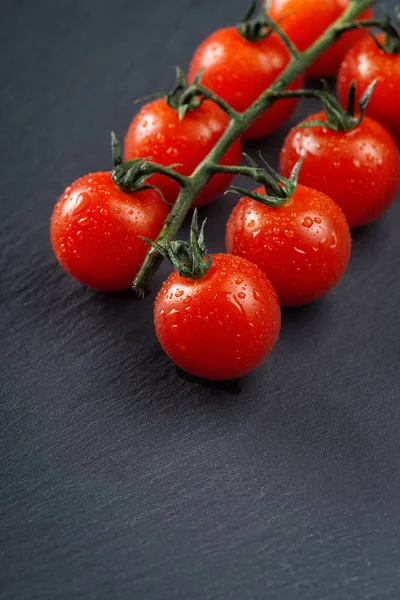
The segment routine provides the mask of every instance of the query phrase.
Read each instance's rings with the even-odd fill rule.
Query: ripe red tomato
[[[368,117],[364,117],[361,123],[355,128],[348,131],[336,131],[320,126],[300,128],[301,123],[290,131],[284,143],[280,158],[280,171],[283,176],[288,176],[301,155],[305,157],[298,177],[299,182],[328,194],[342,209],[346,216],[350,228],[362,226],[378,218],[393,200],[399,185],[400,173],[400,158],[398,149],[394,140],[383,126]],[[320,112],[302,121],[319,120],[326,122],[325,112]]]
[[[288,35],[299,50],[305,50],[320,37],[323,32],[347,9],[350,0],[271,0],[268,13],[281,27]],[[307,71],[308,75],[315,77],[324,77],[335,76],[342,60],[347,51],[360,40],[368,36],[367,32],[360,30],[354,30],[343,34],[340,39],[319,57]],[[372,9],[367,9],[357,20],[372,18]]]
[[[164,98],[144,105],[131,123],[125,138],[125,160],[151,157],[151,160],[165,166],[177,163],[181,165],[174,169],[184,175],[191,175],[194,170],[210,151],[219,139],[227,127],[229,119],[226,113],[211,101],[206,100],[199,107],[187,112],[180,122],[178,112],[169,106]],[[199,206],[206,204],[217,198],[229,184],[232,178],[231,174],[218,174],[213,177],[198,196],[194,205]],[[171,179],[163,175],[155,174],[147,180],[149,184],[159,187],[168,203],[174,203],[179,191],[179,185]],[[226,152],[219,163],[225,165],[239,165],[241,158],[241,142],[238,138]]]
[[[371,38],[367,38],[352,48],[346,55],[338,73],[338,95],[341,103],[346,104],[349,88],[352,80],[356,81],[356,99],[357,102],[372,80],[379,79],[366,111],[366,114],[383,124],[393,136],[400,146],[400,113],[398,102],[400,95],[400,54],[391,54],[379,49]],[[382,42],[385,36],[381,35],[377,38]]]
[[[242,198],[234,208],[227,223],[226,236],[226,251],[247,259],[255,264],[265,273],[277,292],[281,306],[297,306],[312,302],[325,294],[338,283],[347,266],[351,250],[351,237],[345,217],[339,207],[325,194],[299,184],[290,200],[281,206],[273,208],[246,197]],[[255,192],[265,195],[265,190],[262,186]]]
[[[169,357],[180,367],[190,373],[207,379],[222,380],[239,378],[254,370],[272,350],[279,336],[281,317],[276,293],[264,274],[254,265],[243,259],[224,254],[212,255],[212,266],[202,279],[194,280],[184,278],[174,271],[164,283],[155,301],[154,316],[155,330],[161,345]]]
[[[99,172],[81,177],[67,188],[55,206],[51,220],[50,234],[52,246],[58,261],[71,276],[86,285],[105,291],[120,290],[130,288],[148,250],[148,245],[137,236],[155,239],[159,232],[168,213],[168,208],[157,192],[151,189],[127,194],[120,190],[114,183],[109,172]]]
[[[243,112],[257,99],[259,95],[269,87],[283,71],[289,62],[289,55],[287,49],[278,37],[273,35],[259,41],[249,41],[240,35],[235,27],[230,27],[213,32],[197,49],[192,59],[189,69],[188,80],[192,83],[199,70],[204,68],[201,80],[202,85],[215,92],[237,111]],[[298,99],[286,99],[278,101],[253,123],[244,134],[245,139],[262,137],[276,130],[290,117],[296,106]],[[300,89],[303,85],[303,78],[299,77],[286,89]]]

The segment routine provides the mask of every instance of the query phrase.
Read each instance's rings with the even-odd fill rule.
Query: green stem
[[[196,197],[213,175],[213,165],[219,162],[222,157],[235,140],[241,136],[245,130],[277,100],[277,92],[281,92],[300,75],[332,44],[337,40],[343,27],[355,19],[369,7],[374,4],[375,0],[351,0],[348,8],[342,15],[330,28],[326,30],[316,42],[305,51],[297,54],[290,62],[277,81],[257,99],[244,113],[233,117],[224,133],[205,159],[199,164],[191,176],[187,178],[186,185],[181,189],[176,202],[166,220],[156,242],[162,245],[169,241],[173,240],[185,217],[189,211]],[[134,282],[134,289],[143,294],[163,259],[157,250],[151,247]]]
[[[301,53],[298,49],[293,43],[284,31],[279,25],[279,24],[271,19],[270,19],[267,14],[266,18],[268,21],[268,27],[277,34],[285,45],[288,51],[292,58],[297,60],[301,57]]]
[[[370,35],[381,50],[390,54],[396,54],[400,53],[400,36],[395,26],[391,23],[390,18],[381,20],[377,19],[360,20],[354,23],[345,24],[341,29],[341,33],[355,29],[364,29]],[[368,29],[372,27],[378,28],[386,34],[386,39],[383,44],[378,41],[375,34]]]
[[[173,165],[169,167],[158,164],[159,163],[145,162],[141,170],[146,177],[154,174],[158,174],[166,176],[175,181],[179,184],[182,188],[186,186],[189,178],[172,169]]]
[[[189,178],[173,170],[174,167],[181,166],[177,164],[166,166],[155,163],[143,158],[134,159],[123,162],[117,144],[114,134],[113,134],[115,141],[113,144],[113,161],[115,166],[111,172],[111,175],[114,182],[120,189],[128,193],[145,189],[152,187],[158,191],[163,199],[162,191],[155,186],[149,185],[146,180],[152,175],[157,174],[163,175],[177,182],[182,189],[186,186]]]
[[[207,88],[199,84],[193,86],[193,88],[198,95],[199,93],[219,106],[223,111],[227,113],[230,118],[240,120],[241,114],[235,110],[226,102],[220,97],[216,94]],[[187,94],[191,90],[192,86],[188,89]]]

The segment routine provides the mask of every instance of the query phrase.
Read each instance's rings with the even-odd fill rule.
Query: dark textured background
[[[1,85],[1,348],[1,545],[0,600],[129,600],[396,599],[400,593],[399,461],[400,457],[399,297],[400,201],[395,204],[380,222],[356,234],[351,264],[339,288],[311,307],[284,311],[281,341],[263,366],[239,384],[212,385],[178,374],[159,347],[152,326],[152,300],[169,267],[164,266],[154,282],[152,295],[140,303],[128,292],[108,295],[80,287],[57,266],[48,241],[49,216],[57,198],[71,181],[90,171],[110,168],[109,133],[113,127],[121,138],[134,112],[132,99],[171,86],[176,62],[186,68],[193,49],[213,28],[236,22],[247,3],[242,0],[166,0],[22,1],[1,0]],[[209,209],[208,239],[211,251],[222,251],[224,225],[235,198],[223,198]],[[275,166],[285,130],[265,141],[264,153]],[[312,109],[306,102],[291,123]]]

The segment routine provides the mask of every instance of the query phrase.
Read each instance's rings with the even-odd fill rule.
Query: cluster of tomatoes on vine
[[[157,295],[154,314],[156,333],[163,348],[174,362],[192,374],[211,379],[230,379],[240,377],[255,369],[271,351],[280,334],[280,306],[296,306],[313,302],[335,287],[345,271],[351,252],[350,228],[360,227],[378,218],[393,201],[400,182],[400,111],[397,106],[400,95],[400,36],[387,17],[383,33],[373,36],[364,27],[348,31],[312,65],[306,75],[328,77],[337,73],[338,100],[327,90],[308,92],[322,101],[322,110],[291,129],[280,153],[279,175],[250,161],[249,173],[262,185],[253,191],[232,188],[244,194],[231,213],[226,228],[226,254],[209,255],[195,210],[188,242],[174,241],[161,246],[155,241],[179,192],[179,175],[190,175],[216,144],[229,124],[229,116],[212,100],[188,103],[182,112],[183,76],[170,94],[144,105],[133,119],[125,136],[124,163],[114,142],[114,171],[89,174],[69,185],[55,206],[51,221],[51,239],[55,256],[68,273],[83,284],[106,291],[130,288],[151,244],[176,267]],[[213,32],[196,50],[188,72],[189,84],[201,73],[201,84],[217,94],[236,111],[243,112],[280,76],[290,60],[289,52],[279,37],[249,17],[238,25]],[[267,10],[300,51],[306,49],[344,10],[350,0],[271,0]],[[213,176],[195,200],[196,208],[212,202],[226,190],[234,174],[228,167],[241,164],[242,140],[238,139],[227,150],[219,164],[227,169]],[[265,137],[286,122],[299,100],[295,95],[277,101],[244,132],[243,139]],[[116,175],[120,166],[129,165],[124,174],[133,172],[136,159],[147,158],[177,174],[172,177],[158,170],[129,192]],[[291,91],[302,90],[302,75],[287,88]],[[360,19],[373,19],[370,9]]]

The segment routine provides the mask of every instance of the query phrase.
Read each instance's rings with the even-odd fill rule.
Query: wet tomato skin
[[[229,118],[215,103],[206,100],[197,108],[187,112],[181,122],[176,110],[172,109],[163,98],[146,104],[133,119],[130,125],[125,138],[125,160],[148,157],[155,162],[167,166],[177,163],[175,170],[184,175],[191,175],[197,166],[211,150],[228,126]],[[209,203],[221,195],[232,179],[231,174],[219,174],[212,177],[195,201],[194,206],[201,206]],[[147,181],[161,189],[167,202],[171,204],[175,202],[179,189],[179,185],[171,179],[165,176],[157,174],[150,177]],[[219,162],[225,165],[239,165],[241,158],[241,140],[237,139],[230,147]]]
[[[400,88],[400,54],[390,54],[380,50],[371,38],[367,38],[349,50],[345,57],[338,74],[337,89],[340,102],[344,107],[347,101],[349,88],[352,80],[356,81],[356,97],[357,103],[367,87],[373,80],[378,79],[377,83],[367,108],[366,114],[384,125],[400,146],[400,112],[399,108]],[[384,36],[376,36],[383,42]]]
[[[67,188],[55,206],[51,217],[50,234],[53,250],[59,262],[68,273],[83,284],[104,291],[122,290],[130,288],[148,250],[148,245],[137,236],[155,239],[169,211],[167,206],[160,198],[159,194],[152,189],[128,194],[120,190],[114,183],[109,172],[97,172],[80,178]]]
[[[256,266],[241,258],[223,254],[216,254],[211,256],[213,264],[204,278],[196,281],[183,278],[175,270],[165,281],[156,298],[154,310],[154,321],[157,337],[166,354],[180,367],[191,374],[204,378],[216,380],[236,379],[248,374],[258,366],[272,350],[279,336],[281,318],[279,305],[275,291],[265,276]]]
[[[247,259],[257,265],[266,275],[274,287],[283,306],[296,306],[311,303],[324,295],[337,284],[346,269],[351,251],[351,237],[345,217],[339,207],[325,194],[299,184],[290,201],[279,208],[272,208],[246,197],[242,198],[234,208],[227,223],[226,236],[226,251]],[[257,193],[265,194],[265,188],[258,188]]]
[[[271,0],[269,14],[274,20],[279,20],[280,25],[299,49],[304,50],[317,40],[324,31],[348,8],[350,0]],[[338,41],[322,54],[311,66],[307,71],[307,75],[314,77],[326,77],[335,76],[346,53],[351,47],[362,39],[367,38],[368,34],[361,30],[355,30],[343,34]],[[372,18],[372,9],[367,9],[356,20]]]
[[[256,42],[248,41],[240,35],[235,27],[231,27],[218,30],[209,36],[197,49],[193,57],[189,69],[188,78],[191,83],[199,71],[203,69],[201,84],[215,92],[236,110],[243,113],[258,97],[264,91],[269,87],[282,72],[288,63],[290,58],[287,49],[278,37],[274,35]],[[289,118],[298,103],[298,99],[287,99],[278,101],[260,117],[248,128],[243,137],[247,139],[263,137],[276,130]],[[298,77],[287,89],[299,89],[303,87],[303,77]]]
[[[299,175],[299,183],[319,190],[330,196],[342,209],[351,228],[360,227],[378,218],[393,201],[400,182],[400,155],[394,139],[381,124],[365,116],[361,123],[357,128],[344,132],[336,132],[321,126],[301,128],[297,126],[291,130],[285,140],[280,156],[280,173],[287,177],[300,156],[305,156]],[[320,112],[307,118],[306,120],[326,120],[325,112]]]

